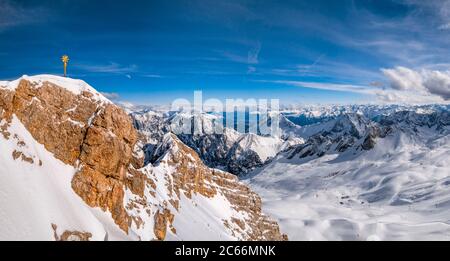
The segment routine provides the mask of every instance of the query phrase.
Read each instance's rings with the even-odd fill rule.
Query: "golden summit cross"
[[[69,57],[67,55],[63,55],[61,59],[62,63],[63,61],[64,67],[64,77],[68,76],[67,75],[67,65],[69,61]]]

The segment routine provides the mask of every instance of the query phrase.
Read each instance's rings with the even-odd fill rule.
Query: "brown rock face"
[[[88,125],[89,118],[96,112],[98,105],[90,99],[88,93],[84,93],[80,95],[75,95],[71,92],[65,89],[48,82],[44,82],[40,88],[35,88],[35,84],[26,80],[22,80],[17,87],[12,99],[12,103],[9,107],[12,113],[14,113],[38,142],[44,145],[48,151],[54,153],[55,157],[68,164],[75,165],[80,155],[80,144],[82,144]]]
[[[72,181],[72,187],[76,193],[82,197],[88,205],[94,207],[98,206],[105,210],[109,210],[113,218],[120,228],[127,232],[131,221],[125,210],[123,201],[124,195],[124,186],[127,182],[126,175],[128,169],[132,158],[133,147],[137,139],[137,135],[128,116],[120,109],[113,105],[108,105],[96,117],[87,131],[86,136],[81,146],[81,153],[80,157],[81,169],[74,177]]]
[[[10,91],[9,90],[0,88],[0,119],[7,119],[11,117],[12,105],[13,98],[14,96],[14,92]]]
[[[8,126],[9,128],[9,123],[11,119],[12,107],[12,102],[14,94],[14,93],[8,90],[0,88],[0,133],[5,139],[9,139],[10,138],[10,134],[7,130]]]
[[[85,92],[77,95],[63,88],[49,82],[44,82],[37,88],[36,84],[22,79],[14,92],[0,89],[1,116],[9,122],[13,113],[16,115],[35,139],[62,161],[79,168],[72,181],[72,188],[89,206],[102,208],[110,211],[114,220],[123,230],[127,232],[130,220],[123,206],[124,187],[126,172],[132,158],[132,149],[137,139],[137,135],[128,116],[123,110],[112,104],[103,104],[93,99],[91,93]]]
[[[174,219],[174,215],[167,209],[165,209],[165,210],[161,212],[158,210],[155,215],[154,220],[155,218],[154,227],[154,233],[157,239],[160,240],[164,240],[166,237],[167,229],[168,225],[174,232],[174,227],[173,229],[172,224]]]
[[[133,147],[137,139],[137,135],[128,116],[119,108],[113,105],[107,105],[94,119],[88,130],[81,148],[81,153],[80,160],[85,164],[94,168],[107,176],[122,180],[125,176],[126,170],[131,160],[133,151]]]

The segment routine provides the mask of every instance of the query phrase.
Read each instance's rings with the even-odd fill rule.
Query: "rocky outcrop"
[[[89,206],[96,207],[100,207],[104,210],[109,210],[113,218],[120,228],[127,232],[131,221],[125,210],[123,205],[124,191],[124,186],[126,183],[126,173],[131,162],[133,149],[137,136],[127,115],[120,109],[113,105],[107,105],[96,115],[87,131],[85,137],[81,145],[80,162],[80,170],[74,177],[72,181],[72,187],[76,193],[82,197]]]
[[[114,220],[124,232],[128,230],[130,220],[123,206],[125,174],[132,157],[132,149],[137,139],[137,135],[129,118],[124,111],[112,104],[94,99],[92,92],[84,91],[77,95],[62,87],[47,81],[41,82],[35,82],[22,79],[18,84],[14,91],[3,90],[2,98],[3,117],[8,121],[14,114],[38,142],[44,145],[46,149],[54,154],[56,158],[79,169],[72,181],[72,189],[90,206],[110,211]]]
[[[295,157],[301,158],[312,157],[321,157],[327,154],[334,153],[343,153],[351,150],[355,151],[370,150],[374,148],[378,138],[384,138],[389,133],[389,129],[378,125],[379,124],[368,119],[362,115],[349,113],[338,116],[336,119],[324,124],[332,126],[331,128],[322,130],[308,138],[304,144],[297,145],[287,151],[287,158],[291,159]]]
[[[163,209],[165,210],[161,212],[158,210],[155,215],[154,220],[154,232],[157,240],[164,240],[166,237],[167,232],[167,228],[170,227],[173,233],[176,233],[176,230],[174,229],[172,224],[174,219],[174,215],[167,209]]]
[[[88,232],[85,232],[65,230],[60,236],[57,231],[58,227],[57,225],[52,223],[51,226],[53,230],[53,233],[55,241],[89,241],[92,236],[92,234]]]
[[[8,116],[12,113],[14,113],[38,142],[44,145],[48,151],[54,153],[55,157],[68,164],[74,165],[80,156],[81,150],[80,146],[83,142],[89,124],[89,120],[95,113],[99,107],[98,103],[91,99],[92,94],[88,92],[84,92],[79,95],[76,95],[65,89],[49,82],[45,82],[37,88],[37,83],[25,80],[21,80],[7,106]]]

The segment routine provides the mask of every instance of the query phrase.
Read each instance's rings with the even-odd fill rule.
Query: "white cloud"
[[[237,54],[227,51],[223,51],[225,52],[221,52],[221,55],[227,59],[233,62],[247,64],[248,62],[248,56],[240,55],[241,54]]]
[[[391,69],[382,69],[382,71],[389,81],[387,88],[382,82],[373,82],[367,85],[344,84],[321,82],[290,81],[284,80],[261,80],[257,82],[266,82],[289,85],[298,87],[309,88],[324,90],[350,92],[367,95],[375,97],[374,101],[381,103],[412,104],[450,103],[450,72],[425,70],[417,71],[403,67],[398,67]]]
[[[385,76],[389,79],[391,88],[395,90],[413,92],[417,94],[438,96],[445,100],[450,100],[450,71],[440,71],[423,69],[418,71],[403,67],[396,67],[391,69],[381,69]]]
[[[141,76],[144,76],[142,77],[149,78],[162,78],[162,76],[157,74],[146,74]]]
[[[11,1],[7,0],[0,0],[0,31],[16,26],[27,24],[40,21],[44,18],[49,16],[48,15],[43,8],[25,8]]]
[[[248,66],[247,74],[251,74],[255,72],[256,72],[256,68],[253,66]]]
[[[446,100],[450,100],[450,72],[432,71],[423,71],[425,80],[424,85],[428,90],[430,93],[435,94],[440,96]]]
[[[126,74],[133,72],[136,72],[137,68],[137,66],[135,65],[123,66],[117,63],[112,62],[108,64],[97,65],[83,64],[78,64],[74,66],[78,68],[89,72],[102,73]]]
[[[422,93],[411,91],[402,91],[396,90],[389,89],[385,90],[373,90],[371,94],[376,97],[376,101],[379,103],[394,104],[423,104],[446,103],[446,101],[439,96],[426,93]]]
[[[233,62],[245,64],[247,64],[247,74],[251,74],[257,71],[255,65],[259,64],[259,56],[261,49],[261,43],[258,41],[249,49],[246,56],[239,54],[232,53],[227,51],[221,52],[221,55],[225,57],[227,59]]]
[[[261,50],[261,43],[259,42],[257,42],[255,46],[251,49],[248,52],[247,59],[247,63],[250,64],[258,64],[259,62],[259,54]]]
[[[256,72],[256,67],[252,65],[255,65],[259,63],[259,54],[261,50],[261,43],[259,42],[257,42],[255,46],[251,49],[248,52],[247,59],[247,63],[249,64],[247,72],[247,74],[251,74],[255,72]]]
[[[112,92],[101,92],[102,95],[106,97],[106,98],[111,100],[115,100],[119,99],[120,95],[118,93]]]
[[[233,52],[226,51],[220,52],[222,56],[229,60],[233,62],[247,64],[251,65],[258,64],[259,62],[259,54],[261,50],[261,44],[262,43],[258,42],[248,50],[247,55],[233,53]]]
[[[326,83],[315,82],[295,81],[276,80],[274,81],[258,81],[261,82],[268,82],[288,85],[300,87],[318,89],[325,90],[340,91],[351,92],[364,93],[366,94],[371,93],[372,88],[370,87],[359,85],[346,84]]]
[[[434,19],[438,19],[441,23],[437,28],[441,30],[446,30],[450,29],[450,0],[425,0],[427,1],[421,0],[402,0],[407,4],[411,6],[415,6],[419,10],[415,13],[429,12]]]
[[[380,69],[383,73],[390,81],[390,85],[393,89],[398,90],[411,90],[424,91],[421,75],[417,72],[407,68],[403,67],[397,67],[393,69]]]

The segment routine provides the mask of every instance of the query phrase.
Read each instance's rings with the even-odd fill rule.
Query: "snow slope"
[[[143,221],[143,226],[133,224],[131,229],[141,240],[150,240],[158,236],[154,233],[155,219],[147,213],[160,213],[168,211],[174,215],[174,221],[169,223],[166,240],[259,240],[267,238],[264,234],[268,231],[278,231],[278,225],[264,225],[272,221],[257,211],[259,198],[246,187],[239,183],[234,175],[224,172],[207,168],[193,150],[184,145],[175,135],[169,133],[164,136],[162,141],[154,151],[159,157],[153,164],[149,164],[141,169],[154,185],[145,188],[143,197],[138,197],[129,190],[126,191],[127,196],[125,200],[127,206],[134,206],[129,211],[130,215]],[[141,204],[142,200],[148,201],[146,205]],[[255,205],[253,209],[250,205],[250,202]],[[279,236],[271,238],[276,241]],[[243,228],[238,224],[244,224]]]
[[[0,240],[54,240],[51,224],[57,224],[59,234],[66,230],[89,231],[92,235],[92,240],[103,240],[106,236],[106,230],[96,217],[93,212],[71,188],[71,181],[76,170],[71,166],[65,164],[58,160],[40,144],[36,142],[18,119],[14,116],[8,130],[11,134],[10,139],[5,139],[4,135],[0,135],[0,147],[2,152],[0,156],[0,219],[2,223],[0,227]],[[19,158],[13,160],[13,151],[21,151],[26,157],[34,159],[32,164]]]
[[[153,230],[155,222],[154,215],[160,208],[169,208],[175,215],[173,226],[176,232],[169,231],[165,240],[241,240],[246,239],[237,232],[238,228],[226,228],[223,221],[235,218],[246,219],[245,213],[235,210],[233,205],[220,193],[211,198],[194,193],[191,198],[187,198],[184,193],[180,193],[178,209],[166,203],[174,200],[175,191],[166,183],[176,174],[170,159],[178,149],[168,133],[160,147],[166,147],[173,152],[164,152],[164,156],[159,160],[158,164],[145,166],[142,170],[145,175],[155,181],[155,194],[147,187],[144,198],[149,201],[146,207],[129,209],[129,214],[141,218],[143,225],[138,227],[134,222],[128,235],[118,228],[108,212],[104,212],[98,208],[91,208],[72,190],[71,181],[77,169],[58,160],[40,144],[36,142],[20,121],[14,115],[7,131],[11,134],[8,140],[0,134],[0,146],[2,153],[0,160],[0,219],[3,223],[0,227],[0,240],[55,240],[52,224],[57,225],[57,233],[61,234],[66,230],[70,231],[89,232],[92,236],[89,240],[152,240],[156,237]],[[142,199],[126,189],[125,194],[124,205],[132,205]],[[32,159],[31,163],[19,157],[14,160],[13,153],[19,151],[27,158]]]
[[[268,213],[277,218],[283,231],[287,231],[291,240],[450,240],[450,143],[448,114],[433,114],[421,115],[417,113],[393,113],[385,123],[393,130],[384,138],[378,138],[373,149],[365,151],[356,150],[351,148],[343,152],[329,151],[320,157],[298,157],[288,158],[286,153],[279,155],[269,164],[251,173],[245,180],[263,199],[265,209]]]
[[[0,146],[2,153],[0,157],[0,219],[3,223],[0,227],[0,240],[55,240],[51,224],[56,224],[58,233],[68,230],[73,231],[87,231],[92,234],[91,240],[151,240],[155,238],[153,230],[154,224],[153,216],[146,215],[143,210],[140,216],[145,220],[146,224],[140,228],[133,226],[128,236],[115,225],[109,213],[103,211],[98,208],[90,208],[71,188],[71,181],[76,171],[74,167],[65,164],[58,160],[40,144],[36,142],[20,121],[14,115],[8,131],[12,138],[6,139],[0,134]],[[173,226],[177,229],[177,233],[169,233],[166,240],[236,240],[240,238],[226,231],[222,221],[241,215],[232,208],[229,201],[219,194],[211,199],[196,194],[190,199],[181,193],[180,205],[179,210],[171,209],[176,216]],[[148,205],[153,207],[152,212],[156,212],[159,204],[173,199],[173,193],[168,188],[165,180],[172,175],[173,170],[166,161],[171,154],[166,154],[159,165],[147,165],[143,170],[150,177],[157,181],[156,185],[157,197],[152,197],[147,190]],[[19,158],[13,160],[13,152],[19,150],[27,157],[33,159],[33,164]],[[131,202],[135,195],[127,189],[125,202]],[[134,210],[131,214],[140,214]],[[178,149],[171,145],[171,149]]]
[[[234,215],[238,214],[233,209],[228,200],[219,194],[210,199],[198,194],[194,194],[190,199],[183,193],[179,193],[179,199],[175,197],[176,193],[173,188],[169,184],[174,180],[168,181],[175,175],[176,170],[171,163],[173,155],[177,153],[180,149],[170,134],[166,134],[159,145],[158,149],[162,155],[155,164],[149,164],[143,168],[144,173],[150,178],[155,181],[156,187],[156,196],[151,195],[151,189],[146,189],[145,194],[145,198],[149,201],[148,208],[144,208],[132,211],[137,215],[143,219],[146,225],[141,228],[133,227],[132,230],[143,240],[150,240],[154,238],[154,219],[145,214],[147,209],[154,213],[162,206],[159,206],[163,202],[169,202],[175,199],[180,201],[178,209],[168,203],[166,207],[172,212],[176,214],[173,225],[177,233],[168,230],[167,240],[237,240],[239,238],[226,232],[223,224],[223,220],[228,220]],[[127,190],[128,199],[125,200],[129,202],[135,197],[131,191]]]

